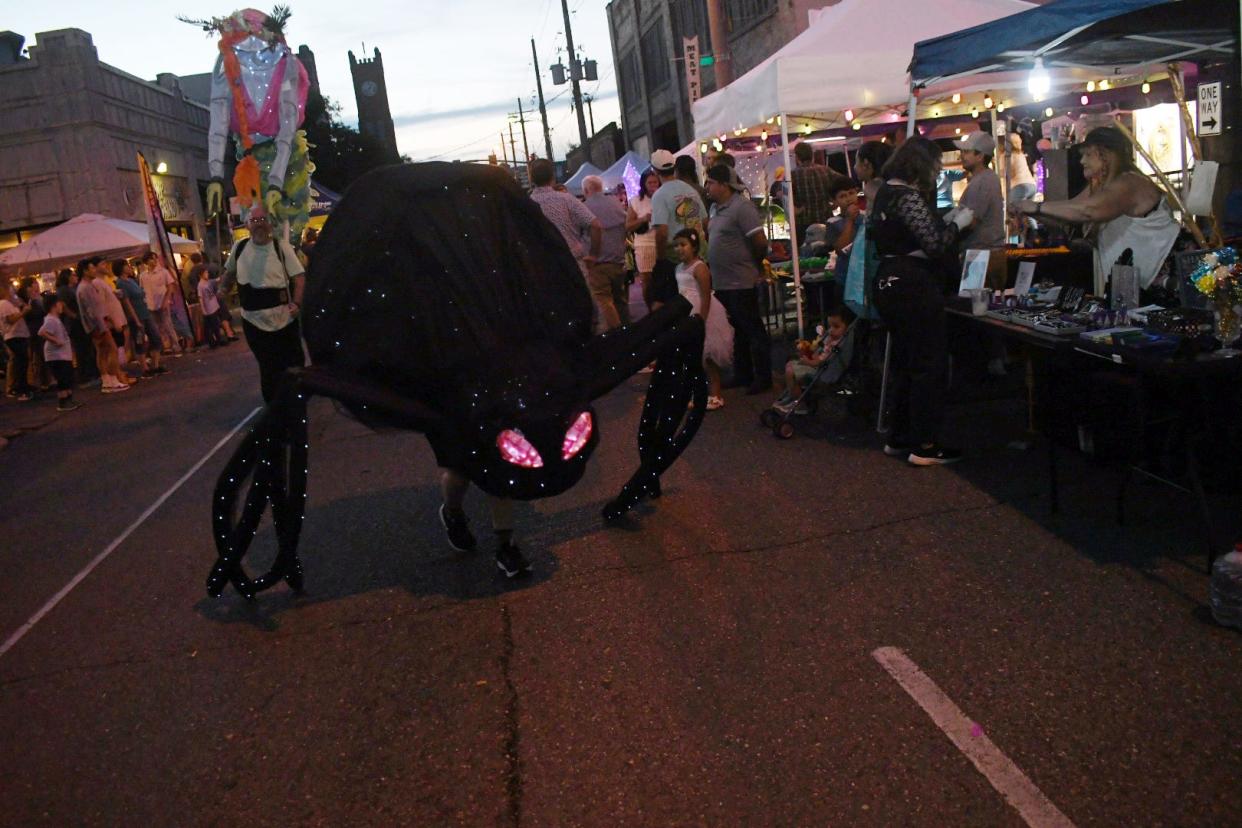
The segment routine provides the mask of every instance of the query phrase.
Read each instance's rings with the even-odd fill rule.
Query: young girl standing
[[[679,293],[691,303],[694,314],[701,316],[705,321],[704,363],[709,381],[709,394],[706,406],[707,410],[716,410],[722,407],[720,367],[726,367],[731,363],[733,347],[733,331],[722,305],[712,292],[710,272],[707,265],[698,256],[701,238],[700,231],[688,227],[674,235],[674,245],[680,262],[675,273]]]

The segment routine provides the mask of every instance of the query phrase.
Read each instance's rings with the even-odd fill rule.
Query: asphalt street
[[[970,739],[989,744],[1069,822],[1078,825],[1242,825],[1242,636],[1206,619],[1207,579],[1190,503],[1160,488],[1136,486],[1127,527],[1111,522],[1115,477],[1079,459],[1066,457],[1062,514],[1049,515],[1044,453],[1010,446],[1023,435],[1021,404],[1004,398],[955,404],[953,425],[969,459],[955,468],[914,469],[883,455],[866,425],[810,426],[781,442],[756,423],[764,400],[731,392],[665,479],[664,496],[619,527],[605,527],[598,514],[636,465],[635,432],[645,377],[637,376],[597,404],[603,439],[584,480],[565,495],[519,508],[519,542],[535,563],[534,577],[510,584],[497,577],[486,540],[476,555],[453,553],[440,533],[434,458],[419,435],[371,432],[320,399],[311,405],[310,491],[301,547],[308,590],[300,597],[276,588],[249,605],[231,592],[209,600],[203,582],[215,557],[208,526],[210,489],[239,437],[214,454],[0,657],[0,825],[990,825],[1059,824],[1023,811],[1009,790],[972,764]],[[115,396],[84,392],[82,410],[41,419],[9,400],[0,405],[0,428],[23,418],[28,427],[0,452],[0,639],[9,639],[258,406],[257,371],[243,343],[171,362],[172,373]],[[969,721],[963,749],[875,657],[881,648],[899,649]],[[479,497],[469,502],[475,530],[486,539],[486,512]],[[254,557],[270,556],[274,538],[265,522]]]

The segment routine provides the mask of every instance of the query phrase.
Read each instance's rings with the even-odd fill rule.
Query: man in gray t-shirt
[[[713,291],[725,309],[734,332],[733,380],[724,387],[747,386],[749,395],[759,393],[772,387],[772,377],[769,334],[760,313],[755,286],[760,276],[759,263],[768,247],[760,214],[744,192],[744,187],[735,170],[722,164],[708,170],[706,187],[713,204],[710,220],[707,262],[712,276]]]
[[[962,164],[969,178],[968,184],[959,201],[959,207],[969,207],[974,213],[974,219],[961,240],[961,249],[983,249],[1003,246],[1006,242],[1003,199],[999,178],[989,167],[995,148],[995,140],[985,132],[977,131],[967,135],[959,141]]]

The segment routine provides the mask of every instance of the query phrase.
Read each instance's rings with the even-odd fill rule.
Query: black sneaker
[[[916,447],[912,449],[907,459],[910,464],[917,466],[924,466],[945,465],[955,463],[961,460],[962,456],[960,451],[935,444],[929,447]]]
[[[474,550],[477,545],[477,541],[469,529],[468,520],[463,512],[451,512],[443,503],[439,510],[439,516],[451,547],[460,552],[468,552]]]
[[[62,402],[58,402],[57,411],[63,412],[67,412],[75,410],[81,407],[79,404],[71,400]]]
[[[886,456],[893,457],[900,457],[909,456],[913,448],[912,444],[899,440],[891,439],[886,441],[883,450]]]
[[[505,542],[498,546],[495,554],[497,567],[507,578],[513,578],[530,571],[531,565],[516,546],[511,543]]]

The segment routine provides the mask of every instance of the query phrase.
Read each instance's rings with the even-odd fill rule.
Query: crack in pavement
[[[501,613],[503,622],[501,664],[507,697],[505,707],[506,737],[505,742],[507,813],[509,823],[516,828],[520,825],[522,804],[522,768],[520,756],[520,712],[518,695],[511,672],[514,644],[510,608],[502,602]]]

